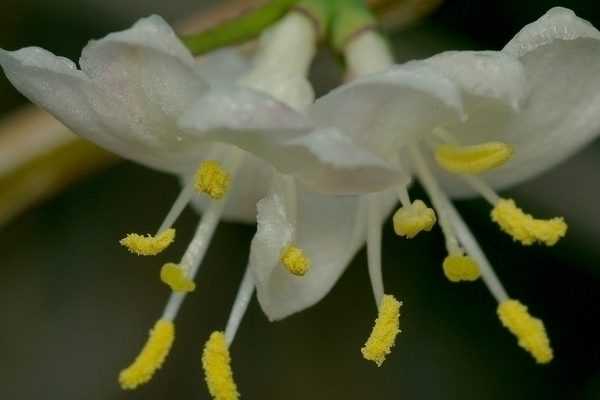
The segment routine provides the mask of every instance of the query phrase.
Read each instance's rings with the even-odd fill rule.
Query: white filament
[[[381,208],[376,194],[367,195],[367,246],[368,268],[369,275],[376,305],[379,306],[384,294],[384,288],[382,274],[381,249]]]
[[[255,289],[254,277],[250,268],[246,268],[244,275],[236,296],[225,330],[225,337],[229,347],[233,341],[250,302]]]
[[[175,222],[190,201],[194,193],[194,182],[191,178],[187,184],[183,187],[178,196],[167,215],[163,221],[157,232],[157,235],[166,230],[172,227]]]

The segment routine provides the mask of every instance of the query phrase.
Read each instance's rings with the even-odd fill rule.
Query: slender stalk
[[[182,37],[183,42],[194,55],[203,54],[212,50],[250,40],[256,36],[286,13],[299,0],[273,0],[264,6],[248,12],[228,21],[226,21],[205,31],[192,35]]]

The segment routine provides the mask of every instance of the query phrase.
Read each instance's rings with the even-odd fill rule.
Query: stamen
[[[224,201],[211,202],[205,210],[199,223],[193,238],[188,247],[179,265],[184,271],[189,280],[193,281],[202,263],[204,257],[222,214],[226,203],[225,198]],[[170,321],[174,320],[182,304],[186,294],[185,292],[173,292],[170,297],[164,309],[162,318]],[[237,149],[229,150],[225,159],[224,164],[228,170],[232,172],[233,177],[243,159],[243,153]]]
[[[512,199],[500,199],[496,204],[491,214],[492,220],[498,224],[504,232],[512,236],[515,241],[519,241],[524,245],[531,245],[537,242],[540,242],[552,247],[561,238],[566,234],[567,226],[563,218],[558,217],[546,220],[536,219],[530,215],[525,213],[518,207]]]
[[[379,368],[383,363],[394,345],[397,334],[401,332],[399,328],[400,307],[402,303],[397,301],[393,295],[383,295],[379,309],[379,313],[371,333],[361,352],[366,360],[374,361]]]
[[[230,180],[230,176],[221,166],[217,161],[211,160],[203,161],[196,173],[195,184],[197,191],[205,193],[213,199],[221,199],[229,189]]]
[[[195,283],[186,276],[185,270],[178,265],[173,263],[165,263],[161,269],[160,276],[162,281],[166,284],[175,292],[183,292],[187,293],[195,290]]]
[[[283,265],[288,271],[294,275],[299,276],[304,276],[308,271],[310,269],[311,263],[310,259],[304,254],[303,250],[293,245],[288,245],[282,252],[280,260]]]
[[[205,379],[210,393],[215,400],[236,400],[240,398],[235,384],[231,367],[231,360],[228,347],[225,339],[225,335],[221,332],[213,332],[205,345],[202,357],[202,363],[205,375]]]
[[[171,321],[161,320],[157,321],[154,327],[150,332],[149,339],[136,359],[130,366],[122,371],[119,376],[119,380],[120,384],[123,389],[134,389],[140,385],[147,383],[161,366],[169,353],[174,340],[174,325]]]
[[[424,202],[420,200],[416,200],[408,206],[403,206],[397,210],[393,217],[393,223],[396,234],[400,236],[404,236],[409,239],[413,238],[422,231],[430,231],[437,221],[434,210],[426,206]]]
[[[120,244],[128,248],[130,252],[140,255],[156,255],[164,250],[174,241],[175,235],[175,230],[171,228],[172,226],[191,199],[194,186],[192,181],[184,186],[170,210],[157,231],[156,235],[152,236],[148,235],[130,234],[120,241]]]
[[[480,271],[478,265],[472,258],[467,255],[461,254],[449,254],[444,260],[443,265],[443,269],[446,276],[451,282],[470,281],[476,281],[480,276]]]
[[[439,165],[451,173],[462,174],[479,174],[501,166],[512,156],[513,152],[512,148],[507,144],[500,142],[489,142],[481,144],[468,146],[462,146],[451,144],[447,144],[439,145],[435,151],[435,158]]]
[[[154,236],[148,235],[142,235],[133,233],[120,240],[120,244],[124,246],[132,253],[145,256],[153,256],[158,254],[164,250],[174,241],[175,235],[175,229],[170,228],[161,232]]]
[[[527,307],[516,300],[510,299],[499,304],[497,311],[502,324],[514,335],[518,338],[518,344],[532,355],[538,363],[549,363],[553,358],[553,352],[548,339],[543,322],[539,319],[533,317],[527,312]]]

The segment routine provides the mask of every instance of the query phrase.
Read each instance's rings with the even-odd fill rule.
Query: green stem
[[[331,18],[335,10],[337,4],[337,0],[301,0],[296,6],[295,8],[306,13],[308,15],[317,23],[319,31],[319,35],[322,36],[328,32]]]
[[[252,11],[232,20],[226,22],[208,30],[192,35],[182,37],[183,42],[193,54],[197,55],[206,53],[212,50],[246,41],[256,36],[286,13],[298,0],[273,0],[265,6]]]
[[[377,20],[366,4],[364,0],[336,0],[336,10],[332,24],[331,36],[330,39],[333,47],[338,51],[342,51],[345,46],[350,39],[361,31],[377,26]]]

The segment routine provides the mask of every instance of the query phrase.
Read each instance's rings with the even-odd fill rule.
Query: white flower
[[[519,344],[531,353],[539,363],[552,360],[552,353],[542,322],[532,317],[520,303],[509,298],[487,259],[448,197],[476,193],[488,200],[493,206],[491,217],[504,231],[525,245],[536,243],[554,245],[566,232],[567,227],[562,218],[538,220],[520,210],[512,200],[500,198],[494,191],[523,181],[557,164],[600,134],[600,32],[568,10],[555,7],[537,21],[525,27],[500,51],[464,52],[446,52],[424,60],[392,66],[372,33],[364,33],[347,46],[346,55],[357,79],[318,99],[307,111],[319,126],[332,126],[350,136],[353,141],[392,163],[413,172],[427,191],[438,215],[419,200],[412,202],[404,185],[391,186],[387,191],[364,195],[362,211],[356,199],[353,207],[363,215],[355,220],[355,231],[362,232],[366,223],[369,270],[376,300],[379,305],[385,297],[381,274],[380,233],[381,218],[386,216],[394,202],[390,198],[390,191],[396,191],[403,205],[394,216],[394,228],[399,235],[411,238],[421,231],[431,229],[438,218],[445,237],[448,255],[443,264],[445,274],[451,281],[472,281],[481,276],[499,303],[498,313],[503,324],[519,338]],[[328,285],[298,285],[276,270],[272,272],[266,267],[256,275],[265,279],[270,297],[260,302],[270,318],[281,318],[304,307],[313,294],[308,292]],[[253,251],[263,239],[262,252],[278,239],[272,232],[285,230],[285,206],[275,195],[259,207],[259,231],[253,245]],[[340,274],[331,274],[330,279],[336,279]]]
[[[256,217],[256,201],[269,193],[286,204],[286,227],[273,225],[276,242],[271,243],[272,255],[253,247],[252,262],[240,290],[242,297],[252,295],[255,275],[262,303],[272,319],[277,315],[270,312],[272,299],[282,295],[283,316],[314,303],[326,294],[364,240],[355,197],[337,198],[305,192],[305,187],[325,193],[352,193],[377,190],[407,181],[404,173],[358,145],[333,126],[319,127],[304,111],[314,99],[312,89],[305,78],[315,48],[317,32],[312,21],[301,14],[292,13],[263,36],[259,51],[250,67],[236,54],[224,52],[209,56],[198,64],[165,22],[156,16],[141,20],[128,30],[112,34],[85,47],[79,65],[39,48],[28,48],[13,52],[0,50],[0,64],[15,87],[31,100],[49,111],[75,132],[126,158],[182,176],[184,188],[154,237],[132,234],[121,241],[131,250],[142,255],[153,255],[163,250],[173,241],[175,232],[171,227],[192,196],[194,187],[210,195],[197,200],[203,214],[195,235],[179,264],[167,263],[161,269],[161,277],[174,291],[143,354],[119,377],[124,388],[133,388],[147,381],[165,358],[173,341],[175,318],[186,292],[194,290],[193,278],[198,270],[219,220],[223,218],[253,222]],[[289,299],[285,299],[285,279],[265,278],[264,270],[287,275],[295,286],[306,285],[312,287],[302,299],[293,300],[297,288],[288,290]],[[226,334],[228,344],[233,338],[244,311],[236,312],[242,303],[236,302]],[[303,279],[289,273],[305,274],[310,262],[304,255],[309,255],[315,266]],[[264,242],[265,223],[255,242]],[[263,211],[257,217],[268,220]],[[259,204],[267,204],[270,196]]]

